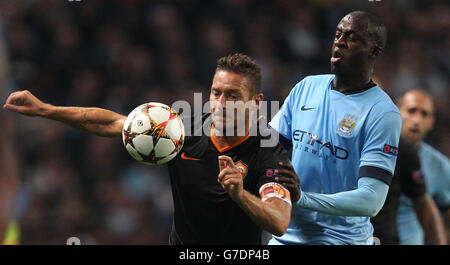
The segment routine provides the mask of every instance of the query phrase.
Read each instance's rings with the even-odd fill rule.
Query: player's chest
[[[304,98],[297,104],[296,109],[292,114],[292,141],[295,153],[302,154],[302,157],[318,158],[335,163],[339,161],[346,161],[355,155],[358,155],[361,151],[365,135],[364,131],[368,117],[368,112],[365,106],[357,102],[327,95],[320,97],[316,97]]]
[[[305,97],[300,100],[292,112],[292,133],[294,140],[303,139],[303,138],[312,140],[322,138],[326,138],[330,140],[351,142],[358,141],[360,136],[364,129],[368,115],[367,106],[358,102],[328,94],[321,97],[313,97],[309,98]]]
[[[255,175],[251,167],[254,164],[253,159],[249,154],[235,153],[220,153],[209,148],[203,152],[198,152],[201,150],[189,148],[183,149],[179,158],[175,163],[177,175],[174,179],[179,188],[184,192],[190,193],[192,195],[206,197],[210,199],[217,199],[229,197],[218,181],[219,171],[219,164],[218,157],[221,155],[227,155],[231,157],[243,179],[244,188],[247,190],[252,190],[256,184]]]

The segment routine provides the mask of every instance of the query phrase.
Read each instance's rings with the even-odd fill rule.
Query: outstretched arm
[[[31,92],[25,90],[12,93],[8,98],[3,108],[14,111],[29,116],[40,116],[49,119],[59,121],[76,128],[101,136],[108,137],[121,137],[122,128],[126,117],[117,113],[104,109],[93,107],[86,108],[84,107],[60,107],[44,103],[34,96]]]
[[[384,182],[374,178],[368,177],[361,177],[358,182],[358,188],[354,190],[341,192],[333,194],[322,194],[305,192],[301,192],[300,200],[297,203],[298,206],[311,210],[321,212],[332,215],[343,216],[368,216],[372,217],[376,216],[383,206],[388,192],[389,186]]]
[[[300,198],[294,205],[310,210],[338,216],[368,216],[372,217],[376,216],[383,206],[386,199],[389,188],[388,184],[378,179],[371,177],[360,177],[358,181],[358,187],[354,190],[340,192],[332,194],[322,194],[309,192],[299,191]],[[290,178],[282,177],[277,178],[285,187],[295,187],[300,188],[300,184],[299,181],[294,182],[289,180],[294,180],[298,179],[296,172],[292,167],[288,168],[285,167],[282,171],[278,170],[279,171],[286,176],[290,176]]]

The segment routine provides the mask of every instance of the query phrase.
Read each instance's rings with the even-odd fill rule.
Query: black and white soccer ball
[[[174,158],[180,151],[183,145],[185,133],[182,121],[177,113],[168,106],[164,104],[152,102],[140,105],[131,112],[126,118],[122,132],[123,142],[125,147],[130,155],[139,162],[152,165],[160,165],[168,162]]]

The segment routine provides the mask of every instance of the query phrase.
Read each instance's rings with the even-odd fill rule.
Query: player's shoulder
[[[444,166],[447,166],[450,170],[450,160],[443,154],[432,146],[422,141],[420,149],[420,153],[424,154],[425,156],[434,161]]]
[[[319,74],[315,75],[310,75],[305,77],[305,79],[311,80],[312,81],[329,80],[333,79],[336,76],[333,74]]]
[[[378,115],[385,113],[392,112],[396,113],[400,115],[399,109],[393,101],[391,97],[381,88],[377,85],[370,89],[370,94],[368,95],[373,103],[372,110]]]
[[[332,74],[321,74],[317,75],[310,75],[303,78],[299,83],[299,84],[303,82],[304,83],[310,85],[318,85],[329,84],[332,80],[334,77],[334,75]]]
[[[255,138],[256,142],[257,146],[258,144],[257,152],[255,153],[256,157],[279,157],[283,151],[283,149],[279,142],[278,138],[273,135],[268,133],[265,130],[263,135],[259,133],[258,134]]]
[[[446,208],[450,206],[450,160],[443,154],[430,145],[422,141],[419,151],[420,158],[422,163],[422,167],[424,171],[430,193],[438,206]]]
[[[291,91],[291,93],[293,93],[297,95],[302,94],[306,94],[310,96],[325,90],[328,86],[334,77],[334,75],[330,74],[322,74],[318,75],[311,75],[303,77],[294,87]]]

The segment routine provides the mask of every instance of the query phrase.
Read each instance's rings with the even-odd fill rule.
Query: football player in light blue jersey
[[[428,132],[433,128],[434,120],[434,108],[432,99],[430,95],[424,91],[420,90],[411,90],[404,93],[401,97],[398,104],[403,120],[402,137],[414,144],[419,148],[419,156],[422,167],[422,172],[424,176],[428,192],[434,200],[437,206],[441,209],[446,221],[447,231],[450,231],[450,163],[447,157],[423,141]],[[397,217],[400,244],[415,245],[420,245],[425,243],[424,232],[415,212],[412,201],[403,194],[400,199],[399,207]],[[450,242],[450,238],[447,234],[447,242]]]
[[[372,75],[375,61],[384,49],[387,37],[386,27],[378,18],[366,12],[356,11],[348,14],[338,24],[332,47],[331,62],[331,74],[306,77],[292,89],[280,110],[270,122],[270,126],[279,133],[281,143],[287,148],[292,147],[292,164],[301,184],[300,200],[293,205],[290,225],[286,233],[280,237],[273,237],[269,244],[372,244],[373,227],[370,222],[370,217],[375,216],[384,204],[395,167],[401,128],[401,117],[397,108],[389,97],[382,89],[372,82]],[[279,173],[289,174],[285,169],[278,169]]]

